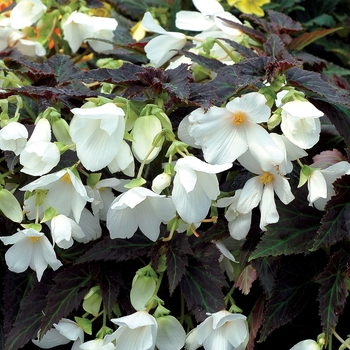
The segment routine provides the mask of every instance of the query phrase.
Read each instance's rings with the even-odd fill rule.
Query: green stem
[[[24,100],[23,102],[23,106],[26,111],[30,116],[35,123],[36,117],[36,116],[28,106]]]
[[[298,163],[300,166],[301,167],[303,167],[303,165],[300,160],[301,159],[296,159]]]
[[[348,349],[350,349],[350,345],[345,342],[338,334],[335,330],[334,328],[333,332],[332,332],[335,337]],[[331,344],[331,340],[329,346],[330,346],[329,349],[332,349]]]
[[[156,147],[157,146],[152,146],[151,148],[146,155],[140,166],[137,176],[138,179],[142,177],[142,173],[147,160],[150,155]]]
[[[214,42],[220,46],[220,47],[227,55],[227,56],[231,58],[233,62],[236,62],[237,60],[237,58],[233,56],[231,51],[230,51],[224,46],[222,42],[217,39],[214,39]]]

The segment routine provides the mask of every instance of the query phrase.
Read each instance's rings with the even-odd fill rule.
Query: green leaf
[[[102,295],[103,303],[104,308],[107,312],[108,317],[111,318],[112,316],[112,310],[119,296],[120,286],[124,286],[124,282],[121,273],[121,269],[118,268],[118,264],[102,263],[101,266],[101,272],[100,277],[98,283],[100,287]]]
[[[332,86],[326,82],[322,79],[320,74],[315,72],[307,71],[297,67],[293,67],[286,72],[286,78],[288,85],[294,86],[297,90],[301,90],[312,97],[317,98],[325,98],[328,102],[347,107],[350,107],[350,98],[348,94],[344,90],[338,89]],[[324,113],[326,111],[322,110]]]
[[[11,330],[7,336],[5,342],[5,350],[16,350],[22,347],[32,339],[37,338],[37,333],[40,328],[41,321],[44,317],[43,311],[47,302],[47,295],[52,285],[52,283],[46,272],[43,277],[45,277],[39,282],[35,281],[31,290],[22,299],[20,308],[20,312],[13,325]]]
[[[169,290],[171,295],[180,281],[185,272],[185,269],[188,264],[188,259],[187,255],[193,255],[193,253],[188,242],[188,237],[181,233],[175,232],[173,237],[174,238],[170,240],[168,248],[166,251],[166,256],[167,272],[169,283]]]
[[[56,54],[44,62],[48,65],[49,65],[56,77],[57,82],[64,82],[68,80],[70,80],[71,76],[79,72],[79,71],[73,63],[70,56],[65,55],[61,54]]]
[[[247,265],[241,272],[233,285],[237,288],[245,295],[248,295],[252,286],[253,282],[257,279],[257,273],[253,266],[251,265]]]
[[[206,86],[214,87],[214,91],[218,98],[214,101],[219,104],[223,102],[249,86],[258,84],[266,79],[267,72],[266,71],[266,66],[274,59],[266,57],[256,57],[254,58],[250,58],[243,61],[239,62],[232,66],[227,66],[219,69],[216,77],[211,81],[206,84]]]
[[[240,30],[241,32],[246,34],[253,39],[260,43],[264,43],[266,41],[266,37],[263,33],[248,26],[234,22],[225,18],[218,16],[217,17],[217,18],[224,22],[226,26]],[[255,16],[248,17],[250,15],[246,15],[243,17],[256,18]]]
[[[285,50],[285,46],[281,39],[278,35],[274,34],[271,34],[267,41],[263,44],[264,48],[267,55],[270,56],[277,58],[282,58]]]
[[[88,251],[83,255],[75,262],[78,264],[94,261],[105,261],[112,260],[116,262],[119,262],[131,259],[135,259],[141,256],[148,254],[150,249],[155,243],[151,241],[142,234],[136,232],[133,237],[129,239],[112,239],[108,236],[105,236],[105,238],[97,243]]]
[[[47,296],[47,304],[44,310],[44,315],[40,327],[42,336],[52,327],[53,323],[58,323],[63,317],[67,317],[69,313],[81,306],[81,303],[85,295],[90,290],[92,279],[96,279],[99,269],[97,265],[90,266],[88,265],[79,265],[77,266],[72,266],[60,271],[60,272],[54,279],[56,284],[50,291]]]
[[[345,280],[346,274],[349,268],[350,260],[350,254],[341,249],[331,256],[330,260],[323,272],[318,277],[316,281],[321,284],[321,285],[317,299],[320,305],[319,310],[323,332],[325,332],[327,340],[336,325],[340,314],[342,313],[345,306],[347,293]]]
[[[343,28],[340,27],[338,28],[333,28],[329,29],[317,30],[313,32],[307,32],[302,34],[298,37],[293,39],[293,40],[289,45],[289,49],[301,51],[303,49],[308,45],[321,38],[327,35],[335,32]]]
[[[284,259],[285,264],[281,266],[281,276],[276,282],[273,293],[266,306],[263,319],[263,327],[260,333],[260,337],[259,342],[264,341],[271,332],[277,328],[288,323],[294,319],[303,309],[307,305],[309,301],[315,300],[316,294],[314,279],[318,271],[317,263],[321,261],[320,256],[311,256],[303,257],[301,254]]]
[[[226,66],[225,64],[218,60],[213,58],[201,56],[189,51],[184,50],[180,50],[179,53],[185,56],[190,58],[192,61],[197,63],[205,68],[215,72],[222,68]]]
[[[223,294],[221,288],[227,285],[224,275],[219,263],[220,252],[214,244],[210,243],[204,243],[197,246],[193,249],[194,253],[194,257],[189,257],[188,261],[188,265],[185,270],[185,273],[180,283],[180,287],[185,299],[188,309],[192,311],[197,322],[201,322],[207,317],[206,312],[217,312],[225,307]]]
[[[257,273],[259,281],[267,298],[270,298],[272,294],[279,265],[280,265],[283,257],[265,257],[263,258],[259,258],[252,261],[252,265],[255,269]]]
[[[321,221],[321,226],[312,248],[314,250],[327,247],[346,238],[350,239],[350,204],[349,200],[350,192],[350,175],[345,175],[334,182],[334,186],[336,193],[325,206],[326,212]]]
[[[184,101],[188,100],[190,90],[189,89],[189,84],[193,78],[192,75],[185,64],[182,64],[174,69],[169,69],[165,71],[165,80],[163,86],[168,92],[172,96]]]
[[[3,327],[3,331],[6,335],[10,332],[12,325],[17,318],[20,311],[20,307],[22,300],[26,297],[27,293],[31,290],[33,283],[33,277],[35,278],[32,272],[28,273],[13,273],[7,269],[4,275],[3,282],[3,294],[2,296],[3,300],[2,313],[7,316],[4,318]]]
[[[254,349],[255,341],[258,331],[261,326],[263,319],[263,315],[265,304],[265,296],[263,295],[262,294],[256,302],[247,318],[249,331],[249,341],[246,349],[248,350],[252,350]]]
[[[203,108],[207,109],[212,106],[217,99],[216,93],[215,92],[215,88],[212,87],[207,84],[192,83],[191,85],[190,83],[190,95],[189,97],[190,103]]]
[[[300,23],[296,22],[292,18],[288,16],[283,13],[272,10],[267,10],[271,23],[275,26],[277,25],[278,30],[276,34],[283,32],[281,33],[291,34],[302,30],[303,29]]]

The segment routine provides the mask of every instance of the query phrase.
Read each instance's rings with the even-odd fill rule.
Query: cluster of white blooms
[[[29,56],[46,56],[46,50],[45,46],[50,38],[36,38],[29,35],[26,29],[31,26],[36,25],[40,27],[45,21],[44,17],[48,9],[46,5],[40,0],[18,0],[17,3],[10,12],[9,17],[0,15],[0,51],[4,50],[8,47],[14,47],[23,54]],[[63,30],[64,38],[68,43],[71,49],[74,54],[80,47],[83,42],[88,42],[92,49],[99,53],[113,49],[113,44],[106,42],[112,40],[114,36],[114,31],[118,24],[117,19],[93,16],[75,11],[63,17],[61,25]]]
[[[163,65],[176,55],[178,51],[184,47],[189,39],[196,46],[190,50],[198,53],[203,52],[203,44],[207,39],[222,38],[231,39],[240,42],[242,33],[238,30],[233,28],[226,24],[221,18],[226,19],[241,24],[240,20],[230,13],[225,11],[221,4],[215,0],[208,0],[204,1],[198,0],[193,0],[193,4],[199,12],[193,11],[179,11],[176,15],[176,20],[175,24],[177,29],[202,32],[193,37],[189,37],[182,33],[178,32],[168,32],[158,24],[155,21],[149,12],[145,13],[142,23],[143,27],[150,32],[156,33],[160,35],[150,40],[145,47],[145,51],[148,58],[155,67],[159,67]],[[210,55],[226,64],[234,64],[222,46],[230,47],[222,40],[221,45],[213,44],[210,50]],[[190,63],[191,60],[181,56],[176,59],[168,68],[174,68],[181,63]]]
[[[32,25],[38,21],[46,11],[47,7],[43,4],[41,0],[20,0],[10,13],[10,17],[0,16],[0,51],[2,51],[8,47],[14,47],[25,55],[32,56],[44,56],[46,53],[45,49],[40,42],[28,38],[26,33],[23,29]]]

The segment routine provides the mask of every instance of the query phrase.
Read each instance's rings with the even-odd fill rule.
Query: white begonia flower
[[[153,146],[152,144],[154,139],[156,135],[162,131],[162,126],[160,120],[155,116],[151,115],[149,116],[143,116],[136,119],[134,126],[132,130],[131,135],[133,139],[132,144],[132,150],[135,157],[139,162],[143,162],[148,155],[147,161],[146,159],[145,164],[149,163],[156,158],[160,151],[162,147],[155,147],[150,155],[149,152]]]
[[[198,329],[197,328],[192,329],[187,335],[185,343],[186,347],[185,346],[186,350],[195,350],[202,346],[202,345],[198,343],[197,336]]]
[[[12,30],[9,34],[7,38],[7,43],[9,47],[13,47],[20,51],[23,55],[32,56],[45,56],[46,52],[45,48],[44,47],[40,42],[28,39],[25,33],[21,31],[17,30]]]
[[[89,197],[84,186],[79,178],[75,176],[73,172],[69,169],[64,169],[54,173],[45,175],[21,188],[22,191],[49,190],[45,198],[45,204],[49,207],[55,208],[58,213],[68,216],[72,213],[76,222],[79,222],[81,213],[87,202],[92,202],[94,199]]]
[[[170,186],[171,182],[171,175],[168,174],[164,172],[155,177],[152,182],[152,190],[156,193],[160,194],[164,189]]]
[[[218,181],[216,174],[230,168],[232,164],[211,165],[204,162],[193,156],[187,156],[178,160],[175,166],[176,173],[174,178],[173,185],[172,198],[176,209],[182,220],[183,220],[189,224],[198,224],[205,218],[208,213],[212,200],[215,200],[220,193]]]
[[[37,123],[31,136],[20,154],[20,163],[23,167],[20,171],[33,176],[39,176],[47,173],[53,169],[58,163],[60,159],[60,152],[57,146],[51,142],[51,129],[49,121],[46,119],[40,119]]]
[[[104,344],[107,344],[116,339],[116,350],[123,350],[127,349],[140,350],[153,350],[155,346],[158,327],[158,325],[155,318],[146,311],[138,311],[133,314],[110,320],[119,326],[119,327],[113,334],[105,336],[105,340]]]
[[[321,350],[321,348],[319,344],[315,341],[311,339],[307,339],[299,342],[290,349],[291,350]]]
[[[189,114],[189,133],[202,148],[205,160],[212,164],[221,164],[234,161],[249,149],[253,156],[257,159],[264,170],[268,170],[272,167],[281,163],[284,158],[284,154],[277,146],[267,131],[257,123],[267,122],[271,113],[270,109],[266,104],[266,100],[265,96],[257,92],[252,92],[236,98],[226,104],[225,108],[213,106],[206,113],[203,108],[199,108]]]
[[[59,324],[54,323],[52,328],[47,332],[43,336],[42,340],[33,339],[32,342],[40,348],[47,349],[61,345],[67,344],[71,341],[73,341],[72,350],[79,350],[81,345],[84,340],[84,332],[82,328],[75,322],[66,318],[62,318],[58,323]]]
[[[22,29],[30,26],[39,20],[46,11],[47,7],[43,4],[41,0],[19,0],[16,5],[12,10],[10,14],[11,27],[15,29]]]
[[[85,14],[74,11],[69,16],[63,24],[62,27],[64,34],[64,38],[68,43],[73,53],[77,52],[84,40],[89,37],[93,37],[94,29],[91,22],[91,17]]]
[[[260,222],[260,229],[266,231],[266,225],[278,222],[279,218],[274,198],[275,192],[283,204],[287,205],[294,199],[289,182],[283,175],[285,175],[275,170],[277,169],[272,168],[268,171],[264,171],[248,151],[237,159],[248,171],[259,175],[253,177],[246,182],[240,194],[236,207],[239,208],[240,213],[247,214],[260,203],[260,211],[261,215]]]
[[[121,181],[115,178],[109,178],[102,180],[98,181],[92,189],[88,186],[86,187],[88,195],[94,199],[91,205],[92,211],[94,215],[99,215],[100,220],[106,221],[107,212],[111,204],[114,200],[116,198],[111,189],[118,189],[119,186],[121,186]]]
[[[231,237],[237,240],[244,240],[249,231],[251,226],[252,211],[250,210],[246,213],[240,212],[240,208],[238,204],[242,190],[240,189],[236,191],[233,197],[222,198],[217,201],[216,206],[219,207],[228,207],[225,213],[225,217],[228,222],[228,226]]]
[[[233,245],[229,243],[234,240],[230,237],[223,240],[218,241],[214,242],[218,249],[220,250],[221,254],[219,261],[221,269],[226,273],[230,281],[234,281],[235,277],[234,270],[232,262],[237,263],[237,261],[228,248],[230,248],[226,245]]]
[[[150,40],[145,47],[146,55],[150,62],[154,64],[156,68],[158,68],[168,61],[172,57],[177,54],[177,50],[181,50],[187,42],[187,38],[185,34],[176,32],[168,32],[163,28],[155,22],[150,12],[146,12],[142,20],[142,24],[146,29],[148,31],[160,34],[160,35]]]
[[[182,119],[178,127],[177,134],[178,134],[178,138],[183,142],[194,148],[201,149],[201,146],[197,144],[195,139],[190,135],[189,130],[191,126],[191,124],[189,120],[189,115],[188,115]]]
[[[293,166],[292,161],[303,157],[307,156],[307,152],[298,146],[293,143],[287,138],[283,135],[278,134],[274,133],[270,133],[270,135],[273,139],[276,144],[279,148],[284,154],[284,158],[282,162],[278,165],[279,171],[283,174],[288,174],[293,170]]]
[[[71,110],[74,115],[70,124],[70,133],[72,141],[76,143],[77,154],[85,168],[91,171],[97,171],[105,167],[110,164],[118,153],[124,136],[125,128],[124,111],[113,103],[108,103],[101,106],[90,108],[75,108]]]
[[[80,238],[75,238],[76,241],[80,243],[87,243],[91,241],[95,240],[101,237],[102,233],[102,230],[100,224],[99,216],[94,216],[88,209],[84,208],[81,213],[80,222],[79,220],[78,224],[81,228],[84,234],[84,237]]]
[[[114,35],[113,31],[117,28],[118,24],[117,20],[113,18],[92,17],[88,15],[74,11],[66,20],[63,25],[64,38],[68,43],[73,53],[77,52],[79,48],[84,41],[87,41],[95,51],[101,52],[113,49],[113,45],[112,44],[96,40],[85,40],[90,38],[107,40],[111,40]]]
[[[5,50],[8,46],[9,42],[8,43],[8,38],[14,29],[11,26],[10,19],[6,17],[0,19],[0,51],[1,51]]]
[[[157,241],[160,231],[160,224],[171,220],[176,214],[174,205],[171,199],[155,193],[147,188],[139,187],[135,187],[118,196],[112,203],[107,213],[107,227],[109,230],[111,238],[132,238],[138,227],[146,237],[153,241]]]
[[[104,339],[102,339],[96,338],[98,339],[91,340],[84,343],[80,345],[79,349],[84,350],[115,350],[115,347],[113,343],[105,344],[104,343]]]
[[[333,182],[338,178],[346,174],[350,174],[350,164],[346,161],[342,161],[328,167],[324,169],[315,169],[312,173],[308,179],[308,187],[309,193],[307,198],[310,206],[315,205],[313,206],[319,210],[325,210],[325,206],[327,202],[335,193]]]
[[[18,273],[24,272],[29,267],[35,271],[36,271],[38,281],[42,280],[41,279],[44,271],[49,264],[53,270],[57,270],[63,264],[56,258],[56,254],[48,238],[41,232],[39,232],[32,228],[28,229],[20,230],[12,236],[4,237],[3,235],[0,239],[5,245],[12,244],[14,245],[6,252],[5,257],[6,263],[10,271]]]
[[[307,101],[296,100],[294,101],[288,102],[282,105],[281,122],[281,129],[284,135],[293,143],[303,149],[308,149],[315,145],[318,141],[320,136],[321,124],[319,118],[323,116],[323,112],[317,109],[314,105]]]
[[[124,173],[126,175],[132,177],[134,177],[135,171],[135,166],[134,157],[128,144],[125,140],[122,140],[122,142],[120,146],[119,151],[111,162],[111,163],[108,164],[108,168],[111,173],[115,173],[120,171]]]
[[[240,35],[242,33],[238,30],[228,26],[222,21],[218,17],[224,18],[237,23],[242,24],[240,20],[230,13],[224,10],[220,3],[216,0],[192,0],[194,5],[199,12],[191,11],[181,11],[177,12],[176,16],[176,20],[175,24],[177,28],[186,30],[197,31],[214,31],[219,29],[228,34],[232,36]]]
[[[24,148],[27,142],[28,134],[26,127],[22,124],[18,122],[12,122],[3,127],[0,131],[0,149],[5,151],[6,150],[13,151],[18,156]]]
[[[219,349],[232,350],[237,349],[244,350],[249,339],[249,335],[246,317],[241,314],[233,314],[225,310],[220,311],[212,314],[197,327],[197,340],[199,344],[202,344],[205,350],[212,350]]]
[[[91,17],[92,25],[94,29],[93,34],[93,38],[107,40],[111,42],[114,36],[114,30],[117,28],[118,24],[117,20],[113,18],[97,17]],[[98,52],[102,52],[114,49],[113,48],[113,44],[97,40],[87,40],[87,41],[94,51]]]
[[[53,243],[63,249],[67,249],[72,246],[74,242],[73,238],[76,239],[82,239],[85,235],[80,226],[73,220],[64,215],[60,214],[53,217],[48,225],[50,227]]]
[[[170,315],[159,317],[155,319],[158,325],[158,328],[156,340],[156,345],[157,349],[162,350],[178,350],[182,349],[185,343],[186,334],[182,326],[178,320],[174,317]]]
[[[13,46],[16,48],[24,55],[31,56],[37,56],[41,57],[46,55],[46,51],[43,45],[40,43],[36,41],[24,39],[19,39],[15,45]]]

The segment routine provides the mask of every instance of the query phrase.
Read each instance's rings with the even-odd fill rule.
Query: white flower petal
[[[254,158],[257,159],[261,167],[264,171],[268,171],[275,166],[281,164],[284,160],[284,151],[280,150],[267,131],[262,127],[258,125],[253,123],[249,123],[246,127],[247,140],[249,147],[249,149]]]
[[[205,0],[207,1],[199,0],[192,0],[193,4],[196,8],[199,11],[204,15],[212,15],[216,13],[223,12],[224,10],[221,4],[216,0]]]
[[[327,198],[327,184],[325,179],[323,175],[319,170],[315,170],[310,176],[308,180],[308,187],[309,193],[307,198],[310,204],[314,202],[319,198]]]
[[[175,24],[178,29],[196,31],[207,31],[215,27],[215,23],[214,23],[213,19],[210,18],[200,13],[192,11],[185,11],[183,10],[176,13],[176,19]]]
[[[146,12],[142,20],[142,26],[148,31],[160,34],[164,34],[167,33],[166,30],[156,23],[153,17],[150,12]]]
[[[185,35],[181,33],[174,33],[170,32],[156,37],[150,40],[144,48],[146,55],[150,62],[154,64],[155,68],[159,68],[164,64],[171,58],[177,54],[177,50],[181,50],[185,45],[187,43],[187,39]]]
[[[250,212],[254,208],[258,205],[262,197],[264,184],[260,180],[260,176],[255,176],[247,181],[244,186],[241,193],[237,204],[237,208],[239,212],[245,214]]]
[[[166,350],[170,349],[174,350],[178,350],[182,349],[186,338],[186,334],[183,328],[180,323],[175,317],[169,315],[157,318],[158,329],[156,341],[156,345],[159,350]]]
[[[264,231],[266,231],[266,225],[278,222],[279,218],[279,215],[277,211],[275,202],[274,197],[274,192],[272,184],[271,183],[266,185],[265,184],[260,204],[261,219],[260,220],[260,229]]]

